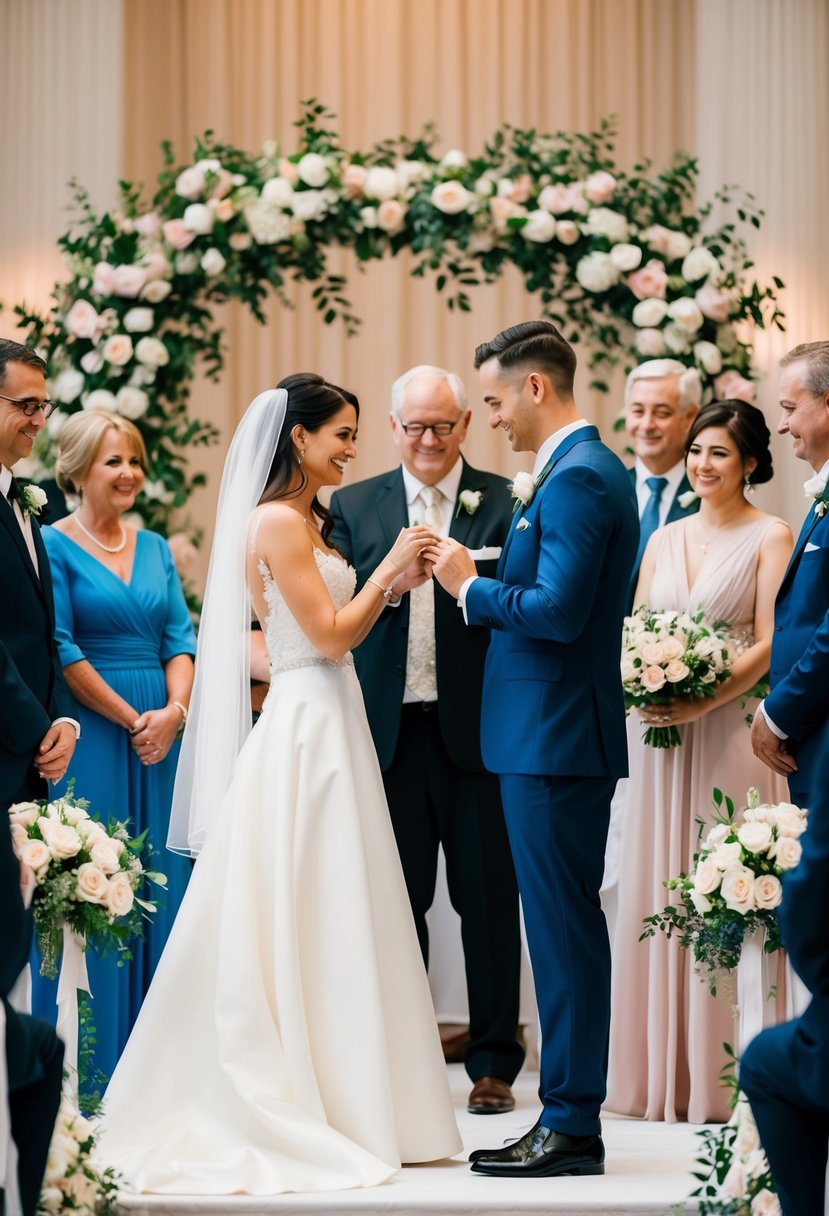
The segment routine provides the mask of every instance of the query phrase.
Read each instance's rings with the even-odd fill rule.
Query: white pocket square
[[[495,560],[500,557],[502,550],[502,546],[486,546],[479,549],[469,549],[469,556],[475,561]]]
[[[530,526],[530,522],[525,518],[521,518],[516,525],[516,531],[524,530]]]
[[[807,542],[804,549],[804,553],[816,551],[819,549],[819,546],[811,542]]]

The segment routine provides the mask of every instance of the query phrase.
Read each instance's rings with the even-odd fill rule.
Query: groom
[[[468,624],[493,629],[485,670],[482,733],[484,763],[498,774],[522,901],[541,1024],[541,1117],[531,1130],[513,1145],[472,1154],[474,1173],[526,1177],[604,1173],[604,1154],[598,1115],[605,1094],[610,984],[609,942],[599,898],[611,798],[617,779],[627,771],[623,696],[619,673],[622,622],[639,533],[636,495],[621,461],[601,443],[598,430],[580,418],[572,395],[576,355],[551,322],[537,321],[515,325],[477,349],[475,357],[492,427],[504,429],[514,450],[536,452],[532,486],[521,495],[495,578],[479,577],[467,551],[452,538],[441,540],[432,551],[435,578],[459,601]]]

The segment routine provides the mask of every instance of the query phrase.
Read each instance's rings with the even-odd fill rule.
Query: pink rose
[[[160,221],[157,212],[149,212],[136,218],[135,223],[135,228],[139,235],[146,240],[152,240],[158,235],[160,228]]]
[[[366,168],[362,165],[353,163],[349,163],[344,170],[342,180],[347,197],[353,199],[358,197],[362,194],[367,172]]]
[[[499,232],[505,232],[507,227],[507,220],[511,218],[526,215],[525,209],[508,198],[503,196],[497,196],[489,199],[489,206],[495,228]]]
[[[726,295],[710,283],[706,283],[695,292],[695,299],[697,304],[704,316],[718,323],[726,322],[730,314],[730,301]]]
[[[397,199],[386,199],[381,202],[377,209],[377,225],[380,229],[390,233],[398,232],[403,226],[406,209]]]
[[[756,396],[756,385],[743,377],[733,369],[728,369],[714,381],[714,390],[715,396],[718,400],[729,399],[741,400],[753,404]]]
[[[97,334],[100,318],[93,306],[86,299],[79,299],[74,302],[67,315],[65,321],[66,330],[80,338],[93,339]]]
[[[195,234],[186,227],[182,219],[175,219],[164,222],[162,231],[167,242],[175,250],[182,250],[188,247],[195,238]]]
[[[648,666],[642,673],[640,677],[640,682],[642,686],[646,691],[653,692],[659,691],[665,684],[665,674],[661,667],[657,666]]]
[[[142,267],[131,265],[120,265],[115,268],[114,275],[113,294],[126,298],[136,298],[139,294],[147,279],[147,273]]]
[[[606,203],[612,198],[616,187],[616,180],[611,174],[604,171],[599,171],[590,175],[585,183],[584,192],[587,199],[596,204]]]
[[[509,196],[513,202],[520,204],[526,203],[530,197],[532,185],[532,179],[529,174],[522,174],[513,180],[513,186]]]
[[[209,192],[208,197],[212,199],[221,200],[225,198],[230,192],[233,187],[233,177],[226,169],[220,169],[218,172]]]
[[[569,187],[562,184],[554,184],[545,187],[541,192],[538,201],[538,206],[556,216],[570,209],[570,194]]]
[[[663,263],[655,259],[651,259],[642,268],[627,276],[626,283],[632,293],[637,299],[656,298],[664,299],[666,295],[667,283],[667,274]]]
[[[114,294],[115,273],[115,267],[105,262],[99,262],[95,267],[93,282],[93,291],[97,294],[104,296],[109,296]]]
[[[233,218],[236,213],[236,209],[231,199],[224,198],[218,201],[215,210],[216,219],[222,223],[226,223]]]
[[[285,178],[295,187],[299,180],[299,173],[297,164],[284,158],[279,161],[279,175]]]

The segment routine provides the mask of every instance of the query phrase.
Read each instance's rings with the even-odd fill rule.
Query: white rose
[[[687,354],[690,348],[690,342],[688,334],[677,324],[672,322],[667,325],[662,332],[666,347],[672,354]]]
[[[714,851],[711,856],[714,863],[720,871],[725,871],[733,866],[737,865],[741,862],[742,854],[742,848],[739,841],[725,842],[724,840]]]
[[[708,895],[717,890],[721,881],[721,873],[710,855],[701,859],[697,865],[693,880],[693,889],[703,895]]]
[[[723,874],[721,890],[722,897],[727,907],[744,915],[754,909],[754,882],[755,876],[751,870],[741,865],[737,865],[730,868]]]
[[[56,820],[48,820],[44,819],[41,824],[41,832],[53,856],[61,861],[76,856],[82,847],[82,842],[78,833],[74,827],[63,824]]]
[[[743,1162],[747,1178],[748,1179],[758,1178],[769,1170],[769,1163],[761,1147],[747,1154]]]
[[[124,871],[112,875],[107,892],[106,904],[111,914],[116,917],[125,916],[133,908],[134,896],[129,877]]]
[[[643,233],[643,237],[654,251],[663,255],[668,262],[684,258],[691,248],[691,241],[685,234],[679,231],[666,228],[660,225],[653,225]]]
[[[691,282],[709,278],[720,271],[720,264],[714,255],[707,249],[700,245],[691,249],[684,258],[682,264],[682,276],[686,281]]]
[[[238,252],[244,251],[250,248],[253,243],[253,238],[249,232],[240,232],[232,232],[228,238],[228,243],[231,249]]]
[[[468,162],[466,156],[462,150],[456,149],[451,149],[445,154],[440,163],[442,168],[447,169],[461,169],[465,168]]]
[[[191,232],[197,235],[203,235],[211,232],[214,224],[214,212],[204,204],[193,203],[186,208],[182,218],[185,227]]]
[[[476,180],[474,187],[476,193],[486,197],[491,196],[495,190],[495,184],[491,177],[484,174]]]
[[[175,267],[176,273],[184,275],[189,275],[195,272],[199,265],[198,254],[190,252],[184,252],[177,255],[175,259]]]
[[[365,229],[376,229],[378,225],[378,211],[377,207],[371,206],[367,206],[360,209],[360,218]]]
[[[639,246],[627,243],[615,244],[610,251],[610,257],[614,264],[623,272],[633,271],[640,265],[642,258],[642,251]]]
[[[398,191],[398,176],[394,169],[386,167],[372,167],[367,171],[363,187],[363,192],[367,197],[381,200],[395,196]]]
[[[105,362],[117,367],[125,366],[133,356],[133,341],[127,334],[116,333],[109,337],[105,343],[102,351]]]
[[[770,910],[776,908],[782,900],[782,886],[779,878],[771,874],[758,876],[755,881],[754,890],[754,897],[757,908]]]
[[[403,226],[407,208],[396,199],[387,199],[382,201],[377,209],[377,227],[389,233],[394,233],[400,230]]]
[[[404,192],[430,174],[431,169],[421,161],[405,160],[398,163],[396,167],[396,174],[400,189]]]
[[[324,186],[328,180],[329,174],[328,162],[325,157],[317,153],[310,152],[302,156],[297,165],[298,176],[307,186],[318,188]]]
[[[541,209],[528,212],[526,224],[521,230],[521,235],[527,240],[536,243],[546,243],[554,238],[556,231],[556,221],[549,212]]]
[[[782,1209],[777,1195],[765,1188],[763,1188],[755,1194],[751,1201],[751,1216],[782,1216]]]
[[[635,344],[638,353],[648,358],[654,358],[663,355],[665,351],[665,341],[662,333],[659,329],[651,328],[645,328],[637,331],[635,337]]]
[[[91,903],[102,904],[106,903],[106,894],[108,886],[108,879],[102,870],[92,862],[87,862],[78,867],[76,874],[77,883],[76,890],[76,895],[79,900]]]
[[[103,356],[99,350],[94,349],[87,352],[81,357],[80,364],[82,369],[89,375],[93,375],[103,369]]]
[[[646,691],[653,692],[659,691],[665,684],[665,674],[662,668],[658,666],[649,666],[640,674],[640,682],[642,686]]]
[[[713,826],[707,834],[704,842],[705,846],[716,846],[724,842],[729,833],[729,828],[727,825],[718,823]]]
[[[749,822],[741,825],[737,830],[737,837],[744,849],[751,853],[759,854],[767,851],[772,841],[772,827],[766,822]]]
[[[120,415],[130,420],[134,420],[141,417],[146,413],[149,406],[149,397],[143,389],[130,385],[126,385],[119,390],[115,398],[115,408]]]
[[[119,265],[114,269],[113,284],[113,294],[125,298],[134,298],[138,296],[146,281],[146,272],[141,266],[125,265]]]
[[[63,1208],[64,1195],[62,1191],[59,1187],[50,1185],[48,1186],[44,1185],[39,1196],[39,1206],[48,1212],[56,1214],[60,1213]]]
[[[531,473],[524,471],[520,471],[515,476],[510,486],[511,495],[525,506],[530,503],[535,491],[535,481]]]
[[[90,1214],[96,1212],[98,1197],[98,1186],[96,1181],[79,1172],[74,1172],[63,1183],[63,1188],[68,1198],[73,1201],[72,1209]]]
[[[206,250],[201,259],[201,264],[202,268],[208,276],[214,277],[222,273],[226,265],[226,260],[220,251],[216,247],[212,247]]]
[[[705,895],[693,889],[688,893],[692,903],[698,914],[703,915],[711,911],[713,905],[706,895]]]
[[[349,197],[355,198],[362,194],[367,172],[364,166],[356,163],[350,163],[344,167],[342,175],[342,183]]]
[[[717,346],[707,341],[699,341],[693,346],[693,351],[696,362],[710,375],[718,375],[722,368],[722,356]]]
[[[261,198],[268,202],[282,207],[286,209],[290,209],[294,191],[293,186],[286,178],[279,176],[266,181],[261,192]]]
[[[43,840],[31,839],[20,846],[19,853],[20,860],[37,873],[48,866],[52,859],[52,855],[48,846]]]
[[[632,312],[632,321],[636,326],[649,328],[659,326],[666,316],[668,307],[664,300],[654,297],[639,301],[635,306]]]
[[[806,827],[806,819],[802,811],[793,805],[784,803],[778,805],[776,819],[777,832],[779,836],[798,837],[802,834]]]
[[[65,319],[65,326],[68,332],[80,338],[92,339],[98,330],[99,318],[97,311],[86,299],[79,299],[74,302]]]
[[[723,1189],[734,1198],[741,1199],[745,1198],[746,1188],[746,1176],[744,1167],[741,1161],[737,1159],[733,1159],[730,1167],[723,1181]]]
[[[35,802],[23,802],[12,804],[9,808],[10,821],[23,824],[25,826],[31,826],[40,816],[40,806]]]
[[[690,668],[680,660],[673,660],[666,665],[665,674],[667,680],[672,683],[678,683],[687,677],[690,673]]]
[[[169,353],[162,340],[152,337],[142,337],[135,347],[135,356],[138,361],[150,367],[159,367],[167,365],[169,361]]]
[[[579,283],[585,290],[595,293],[607,291],[619,282],[620,272],[607,253],[595,251],[580,259],[576,267],[576,276]]]
[[[609,208],[597,207],[589,212],[585,225],[585,230],[591,235],[598,235],[607,237],[614,245],[627,242],[629,234],[629,226],[626,217],[620,213]]]
[[[322,194],[319,190],[310,189],[305,191],[295,192],[292,199],[291,208],[294,216],[303,222],[307,222],[319,219],[325,214],[326,204]]]
[[[684,331],[691,334],[695,333],[703,325],[703,316],[696,302],[688,297],[682,297],[667,305],[667,315]]]
[[[455,181],[448,181],[437,184],[433,189],[430,198],[433,205],[441,211],[447,214],[455,214],[465,211],[474,200],[474,195],[459,182]]]
[[[152,309],[143,307],[135,307],[128,310],[123,319],[124,328],[131,333],[145,333],[151,331],[154,326],[154,315]],[[169,291],[169,284],[163,284]]]
[[[176,179],[175,190],[179,196],[191,200],[197,199],[203,192],[205,185],[205,175],[198,167],[191,166],[181,172]]]
[[[575,221],[566,219],[557,221],[555,237],[562,244],[566,246],[570,246],[576,243],[580,237],[580,230],[578,225]]]
[[[681,658],[685,651],[685,647],[679,639],[673,636],[668,636],[662,642],[663,653],[666,660],[671,661]]]
[[[56,377],[52,387],[52,396],[57,400],[65,404],[69,404],[78,398],[84,387],[84,376],[76,368],[66,368]]]
[[[75,807],[64,804],[63,809],[63,816],[66,822],[74,826],[89,818],[88,812],[81,807]]]
[[[115,397],[113,393],[108,390],[100,389],[96,389],[86,395],[83,401],[83,407],[85,410],[96,409],[102,409],[112,412],[115,408]]]
[[[28,839],[28,833],[27,829],[23,824],[16,822],[11,822],[10,826],[10,830],[13,842],[18,847],[24,844]]]
[[[643,636],[639,643],[638,649],[644,662],[649,666],[660,664],[664,661],[665,657],[663,646],[660,642],[650,641],[646,641]]]

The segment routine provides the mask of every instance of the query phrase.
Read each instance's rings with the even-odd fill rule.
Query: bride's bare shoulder
[[[286,555],[298,556],[310,548],[310,540],[304,518],[297,510],[282,501],[262,505],[256,509],[251,518],[250,528],[251,548],[260,554],[272,553],[277,550],[283,559]]]

